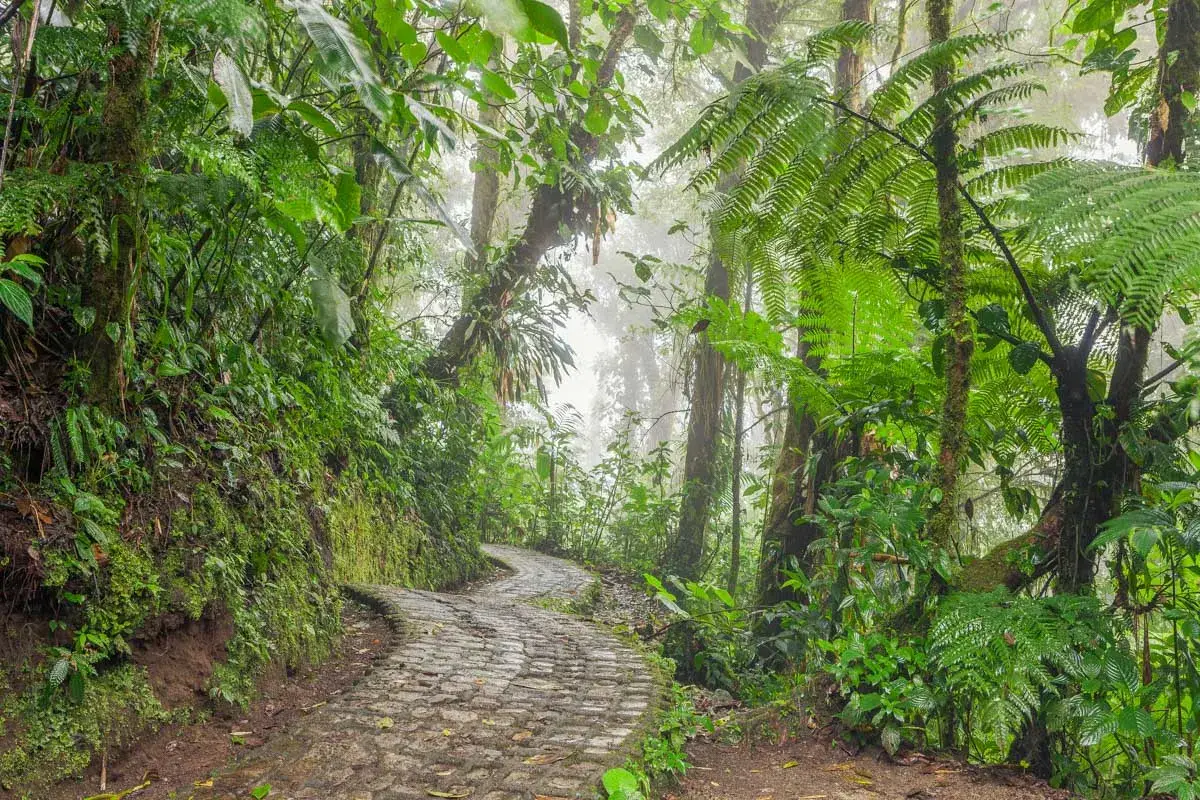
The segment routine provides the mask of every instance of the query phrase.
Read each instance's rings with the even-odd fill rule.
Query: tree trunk
[[[943,401],[936,480],[941,496],[930,524],[930,537],[935,544],[948,549],[957,541],[959,496],[958,478],[966,457],[967,439],[965,428],[969,385],[969,368],[974,344],[972,328],[966,311],[966,266],[964,256],[957,156],[958,137],[953,123],[953,109],[944,102],[935,109],[936,121],[931,143],[936,173],[939,216],[939,238],[947,332],[945,339],[945,396]],[[949,39],[953,0],[927,0],[927,12],[931,43],[940,43]],[[935,93],[946,90],[954,80],[954,65],[946,63],[935,66],[931,86]]]
[[[837,437],[836,432],[826,432],[818,443],[812,440],[818,431],[818,422],[808,410],[791,398],[779,456],[773,472],[771,498],[763,533],[759,572],[758,595],[760,604],[773,605],[782,601],[803,599],[781,585],[787,579],[782,570],[794,560],[803,565],[807,560],[809,547],[821,534],[819,526],[799,522],[797,518],[815,506],[816,497],[827,478],[831,476]],[[844,47],[839,54],[836,73],[835,92],[848,107],[857,110],[861,107],[861,84],[863,76],[863,54],[854,48]],[[842,15],[843,20],[871,21],[871,0],[843,0]],[[821,358],[810,351],[800,331],[796,355],[814,372],[821,371]],[[820,473],[806,476],[810,453],[818,450],[826,454],[815,466]]]
[[[723,358],[709,343],[701,331],[695,352],[691,405],[689,417],[680,513],[677,531],[664,557],[664,566],[670,574],[693,580],[700,577],[704,547],[704,536],[716,487],[716,460],[725,382],[725,363]],[[710,253],[705,286],[705,296],[729,300],[728,272],[716,251]]]
[[[114,408],[123,405],[125,353],[132,345],[128,338],[139,276],[146,152],[145,124],[149,110],[148,82],[156,55],[159,33],[158,21],[147,21],[146,29],[137,38],[141,44],[134,53],[125,46],[122,29],[110,24],[107,38],[115,54],[109,62],[108,85],[104,101],[98,162],[110,166],[109,191],[104,199],[105,216],[111,220],[112,234],[108,256],[95,262],[90,282],[83,289],[83,304],[96,310],[93,324],[82,343],[82,353],[92,369],[88,395],[93,402]]]
[[[788,599],[800,599],[793,591],[784,589],[782,585],[786,578],[782,570],[794,560],[804,563],[813,540],[810,536],[812,528],[798,521],[804,513],[809,483],[805,477],[818,420],[806,409],[801,407],[797,398],[790,396],[787,416],[780,452],[772,474],[771,499],[764,527],[760,560],[758,594],[760,605],[773,605]],[[820,359],[810,354],[808,343],[800,341],[797,347],[797,355],[811,370],[820,370]]]
[[[690,579],[700,578],[705,535],[712,499],[716,495],[715,468],[721,408],[724,395],[724,359],[711,347],[702,331],[698,336],[694,359],[693,384],[679,521],[676,533],[664,556],[663,566],[669,573]],[[734,71],[734,85],[739,83],[766,64],[766,46],[778,25],[780,9],[774,0],[746,0],[746,26],[751,32],[745,39],[749,68],[739,62]],[[704,296],[729,301],[729,278],[726,266],[714,248],[708,257]]]
[[[1145,162],[1152,167],[1172,163],[1177,166],[1183,164],[1185,124],[1189,113],[1183,99],[1186,92],[1196,97],[1200,72],[1200,4],[1195,0],[1171,0],[1167,6],[1166,29],[1161,41],[1158,59],[1158,81],[1159,94],[1150,117],[1150,130],[1145,152]]]
[[[741,487],[743,463],[746,371],[739,368],[735,393],[735,415],[733,431],[733,441],[731,493],[732,498],[730,566],[727,587],[729,595],[735,595],[739,579],[741,552],[742,527],[741,523],[742,509]],[[752,279],[747,270],[745,278],[745,286],[743,314],[749,311],[752,301]]]
[[[487,265],[487,249],[491,243],[493,227],[499,204],[500,182],[498,156],[493,140],[481,135],[472,164],[474,179],[472,199],[472,214],[470,224],[470,237],[476,252],[474,256],[467,259],[468,272],[477,272]],[[484,102],[480,110],[479,119],[480,123],[494,128],[499,118],[499,106]]]

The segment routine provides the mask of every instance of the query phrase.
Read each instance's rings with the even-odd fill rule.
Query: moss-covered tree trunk
[[[1200,73],[1200,4],[1195,0],[1173,0],[1167,5],[1166,30],[1160,38],[1161,43],[1158,58],[1158,94],[1150,118],[1149,136],[1145,150],[1145,162],[1152,166],[1171,164],[1182,165],[1184,158],[1184,139],[1189,112],[1185,100],[1186,95],[1196,98]]]
[[[148,85],[157,51],[159,32],[158,21],[148,20],[133,39],[140,44],[135,52],[126,46],[128,32],[113,23],[106,33],[113,54],[108,66],[108,80],[96,160],[109,168],[109,178],[103,204],[110,226],[109,254],[95,260],[90,281],[83,289],[83,304],[95,310],[94,322],[81,343],[81,354],[91,369],[89,396],[93,402],[115,409],[123,403],[125,354],[132,345],[129,336],[141,263],[143,240],[143,202],[146,176],[147,126],[150,107]]]
[[[1087,364],[1095,336],[1095,318],[1080,347],[1068,348],[1051,362],[1062,419],[1063,475],[1033,528],[1018,538],[1004,542],[966,567],[955,579],[956,588],[982,592],[1003,584],[1016,591],[1045,574],[1052,574],[1059,592],[1089,591],[1095,576],[1095,555],[1090,548],[1102,524],[1119,512],[1120,499],[1136,482],[1139,471],[1121,441],[1141,391],[1153,331],[1133,326],[1120,331],[1116,358],[1105,398],[1096,402],[1089,396]],[[1160,36],[1158,95],[1145,151],[1147,167],[1180,166],[1187,154],[1183,149],[1188,113],[1180,98],[1200,84],[1200,17],[1195,0],[1173,0],[1168,6],[1165,29]],[[1030,554],[1040,555],[1037,568],[1028,568]]]
[[[967,446],[966,425],[970,362],[973,350],[973,333],[966,309],[966,266],[964,254],[957,154],[958,140],[952,108],[947,102],[935,106],[936,121],[931,140],[931,150],[935,163],[939,217],[939,241],[946,325],[944,343],[945,383],[936,474],[937,488],[941,495],[930,523],[930,538],[941,547],[951,547],[957,539],[959,498],[959,474],[964,464]],[[953,0],[929,0],[926,6],[931,43],[949,40]],[[935,94],[946,90],[954,81],[954,64],[948,60],[934,67],[931,87]]]
[[[809,544],[801,535],[799,518],[803,511],[805,491],[805,471],[812,438],[816,430],[816,419],[790,391],[788,401],[788,413],[777,459],[772,471],[770,500],[763,529],[758,580],[759,604],[772,605],[790,597],[791,593],[783,589],[782,567],[795,558],[803,558]],[[819,368],[819,360],[809,354],[809,345],[802,341],[797,348],[797,356],[813,369]]]

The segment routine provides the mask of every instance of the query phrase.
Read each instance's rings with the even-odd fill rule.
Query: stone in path
[[[622,762],[642,733],[659,690],[641,656],[595,625],[523,602],[539,598],[571,599],[585,592],[593,577],[569,562],[512,547],[485,546],[485,552],[513,569],[515,574],[462,596],[379,586],[361,587],[406,633],[356,686],[313,713],[214,781],[213,790],[196,797],[247,797],[250,789],[270,783],[270,797],[348,800],[412,800],[435,797],[477,800],[524,800],[533,796],[592,797],[604,769]]]

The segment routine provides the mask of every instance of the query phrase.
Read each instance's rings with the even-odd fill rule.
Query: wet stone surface
[[[196,793],[200,797],[245,797],[252,788],[270,783],[270,797],[381,800],[439,797],[505,800],[534,797],[592,797],[604,769],[622,761],[651,709],[658,687],[640,656],[597,626],[563,614],[526,604],[540,597],[570,599],[584,592],[593,577],[569,562],[514,548],[488,545],[484,550],[513,569],[515,574],[463,596],[377,586],[363,587],[408,633],[359,684],[319,709],[215,779],[212,789]]]

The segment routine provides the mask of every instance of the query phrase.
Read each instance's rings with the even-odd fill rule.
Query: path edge
[[[643,642],[635,636],[619,634],[609,626],[574,609],[575,600],[567,601],[572,607],[567,610],[540,605],[538,600],[557,599],[542,595],[524,602],[551,614],[561,615],[603,630],[606,635],[632,652],[652,680],[656,690],[649,700],[645,709],[621,744],[604,758],[596,761],[604,770],[597,778],[594,785],[597,799],[605,796],[601,783],[605,771],[633,762],[639,765],[644,764],[643,744],[648,737],[659,733],[659,723],[673,704],[672,692],[673,676],[668,675],[662,666],[649,658]],[[577,565],[592,578],[580,595],[593,605],[598,602],[604,587],[601,579],[584,565],[570,559],[565,559]],[[505,568],[516,571],[516,567],[499,556],[483,551],[485,557]],[[530,548],[531,552],[555,558],[561,558]]]

